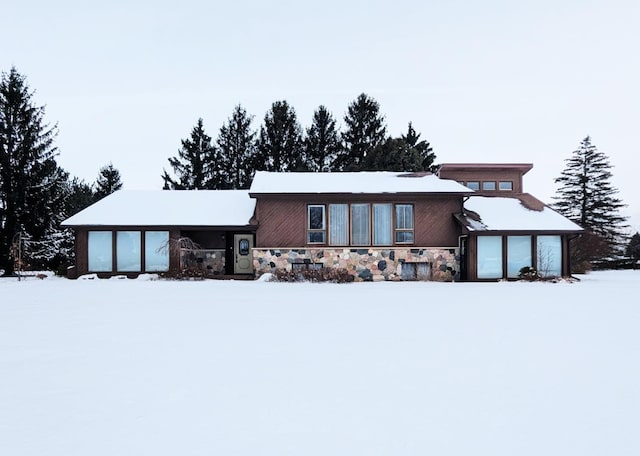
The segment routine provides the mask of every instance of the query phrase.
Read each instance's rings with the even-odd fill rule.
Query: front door
[[[253,242],[253,234],[234,234],[234,274],[253,274],[253,258],[252,254]]]

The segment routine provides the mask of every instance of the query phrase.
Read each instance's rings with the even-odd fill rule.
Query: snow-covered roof
[[[468,214],[461,217],[467,228],[471,231],[582,231],[581,227],[547,206],[542,206],[539,211],[525,207],[519,198],[471,196],[464,204],[466,211],[472,211],[478,215],[480,220]]]
[[[69,226],[90,225],[129,226],[243,226],[248,225],[255,209],[255,200],[249,197],[247,190],[120,190],[108,196],[64,221],[63,225]]]
[[[455,181],[442,179],[434,175],[425,173],[377,172],[334,172],[330,173],[298,172],[274,172],[258,171],[255,175],[250,190],[250,194],[306,194],[329,193],[364,194],[404,193],[461,193],[468,194],[473,191]]]

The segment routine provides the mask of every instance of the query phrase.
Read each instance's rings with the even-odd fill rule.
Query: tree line
[[[252,117],[239,104],[220,130],[215,142],[205,132],[202,119],[198,120],[189,138],[183,140],[177,156],[169,159],[173,173],[164,172],[162,176],[165,189],[248,188],[255,170],[282,171],[356,171],[360,170],[433,171],[436,157],[429,143],[421,138],[410,122],[405,135],[395,138],[389,136],[378,102],[362,93],[349,105],[344,117],[345,128],[341,132],[332,114],[322,105],[314,112],[311,125],[303,130],[299,124],[294,109],[285,101],[274,101],[258,131],[252,128]],[[36,105],[25,77],[13,68],[7,73],[2,73],[0,80],[0,273],[10,276],[17,267],[62,270],[74,261],[74,233],[60,228],[60,222],[122,187],[119,171],[110,163],[100,169],[97,179],[92,184],[72,176],[55,162],[58,152],[55,142],[57,126],[46,123],[44,107]],[[559,186],[552,207],[584,228],[586,232],[571,242],[573,265],[585,270],[592,263],[606,264],[609,259],[618,260],[625,257],[636,263],[640,260],[640,233],[629,236],[625,218],[619,214],[624,205],[612,183],[611,164],[587,136],[566,162],[565,168],[555,181]]]
[[[216,141],[205,132],[203,119],[199,118],[188,139],[183,139],[177,156],[169,158],[170,173],[165,169],[162,175],[165,189],[181,190],[190,189],[248,189],[255,171],[334,171],[434,171],[436,155],[428,141],[422,140],[410,121],[406,133],[395,139],[388,135],[384,117],[376,100],[363,93],[349,105],[344,118],[345,129],[341,132],[332,113],[322,104],[313,113],[311,125],[305,129],[300,126],[295,109],[285,100],[273,102],[258,130],[252,128],[253,117],[241,105],[237,105],[228,119],[219,130]]]

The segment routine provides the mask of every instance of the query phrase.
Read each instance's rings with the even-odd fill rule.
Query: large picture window
[[[111,272],[113,268],[113,250],[112,241],[113,237],[111,231],[88,231],[88,268],[89,272]]]
[[[307,242],[311,244],[322,244],[326,242],[326,228],[325,205],[309,205],[307,217],[308,221]]]
[[[116,257],[117,271],[132,272],[141,271],[141,231],[118,231],[116,237]]]
[[[147,231],[145,234],[145,271],[150,272],[163,272],[169,270],[169,231]]]
[[[349,229],[348,212],[348,204],[331,204],[329,207],[329,244],[339,246],[344,245],[348,245],[348,233]]]
[[[369,245],[370,241],[370,227],[369,204],[351,204],[351,245]]]
[[[397,204],[395,207],[395,242],[399,244],[410,244],[414,242],[414,216],[413,205],[409,204]]]
[[[554,277],[561,276],[562,272],[562,248],[561,237],[557,235],[542,235],[537,237],[537,267],[538,273],[544,277]]]
[[[502,236],[478,236],[477,241],[477,277],[480,279],[498,279],[503,277],[502,254]]]
[[[521,268],[528,266],[533,266],[532,261],[532,255],[531,236],[507,236],[507,270],[508,278],[518,278]]]
[[[373,204],[373,245],[392,245],[392,204]]]

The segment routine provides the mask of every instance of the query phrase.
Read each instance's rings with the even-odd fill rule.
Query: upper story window
[[[307,243],[312,244],[324,244],[326,241],[326,226],[325,205],[309,205],[307,217],[308,221],[307,238]]]
[[[372,203],[358,203],[350,204],[343,203],[339,204],[316,204],[307,206],[307,244],[326,244],[336,246],[364,246],[373,245],[380,246],[398,244],[412,244],[414,240],[414,213],[412,204]]]
[[[504,191],[512,191],[513,189],[513,182],[511,181],[500,181],[499,184],[499,190]]]
[[[478,190],[480,189],[480,185],[479,181],[469,181],[467,182],[466,183],[466,187],[467,187],[472,190]]]
[[[496,182],[494,181],[483,181],[482,184],[482,190],[485,191],[495,191],[496,189]]]

